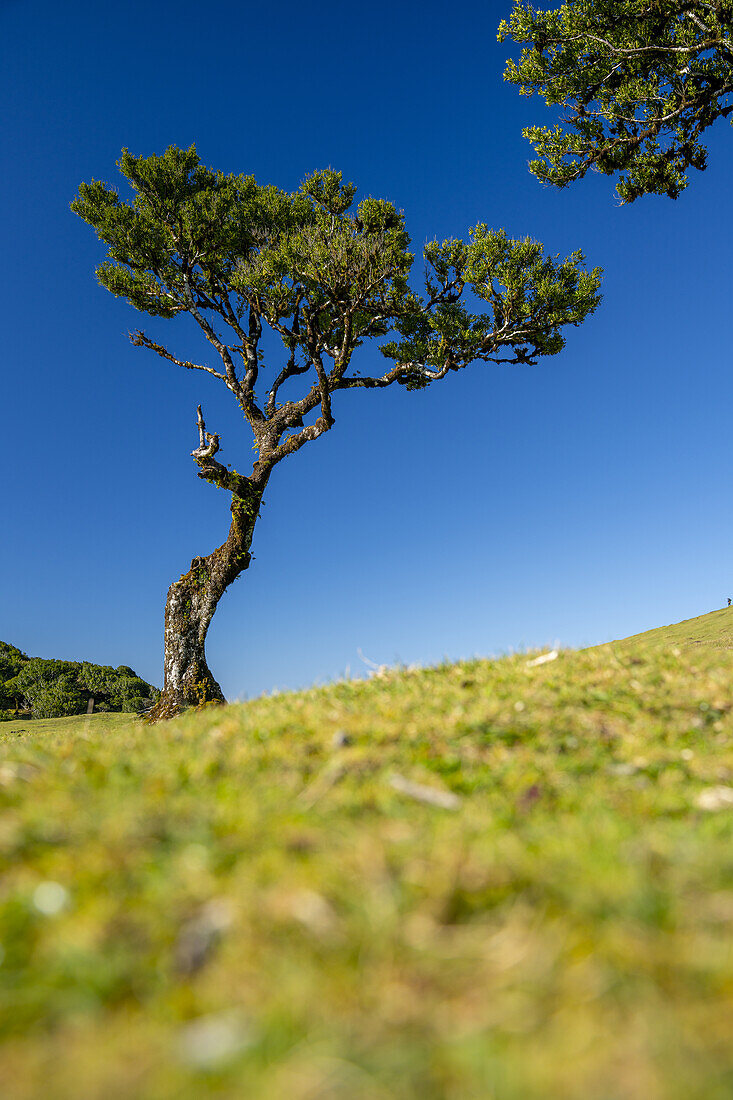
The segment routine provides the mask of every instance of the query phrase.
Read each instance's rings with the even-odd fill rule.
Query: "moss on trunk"
[[[190,569],[170,586],[166,600],[164,634],[164,683],[160,698],[148,715],[149,722],[172,717],[189,707],[199,707],[209,703],[224,703],[225,699],[220,686],[213,676],[206,661],[205,646],[207,632],[220,598],[229,586],[250,564],[250,548],[264,488],[242,478],[240,492],[232,497],[230,530],[227,541],[206,557],[197,557],[192,560]]]

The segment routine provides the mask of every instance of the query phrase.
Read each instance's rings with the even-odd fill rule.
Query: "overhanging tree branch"
[[[532,126],[523,131],[539,154],[529,167],[540,180],[562,187],[584,176],[591,169],[618,176],[617,190],[622,202],[630,202],[644,194],[657,193],[676,198],[687,185],[688,168],[705,169],[707,151],[700,138],[718,118],[727,118],[733,110],[733,2],[725,0],[713,5],[697,0],[570,0],[553,10],[538,10],[521,0],[515,0],[511,16],[499,27],[499,41],[511,39],[522,47],[519,59],[508,61],[504,78],[520,87],[522,94],[540,94],[550,106],[563,106],[562,124],[554,127]]]

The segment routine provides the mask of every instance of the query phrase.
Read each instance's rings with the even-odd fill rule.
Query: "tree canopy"
[[[727,118],[733,110],[733,0],[572,0],[551,10],[536,10],[532,5],[516,0],[510,18],[499,26],[499,41],[510,39],[523,47],[519,59],[508,61],[504,78],[520,87],[522,95],[541,94],[549,105],[563,106],[562,124],[551,127],[533,126],[523,130],[539,156],[529,166],[538,179],[562,187],[584,176],[590,168],[608,175],[619,173],[617,191],[623,203],[651,193],[677,198],[688,183],[688,168],[705,169],[708,152],[701,138],[718,118]]]
[[[367,197],[355,205],[356,188],[334,170],[315,172],[292,194],[253,179],[204,168],[196,152],[171,147],[162,154],[139,158],[124,150],[118,166],[134,192],[132,202],[124,201],[115,189],[97,180],[81,186],[71,208],[95,228],[109,256],[96,270],[100,284],[144,313],[169,318],[188,312],[219,357],[218,367],[179,358],[138,330],[132,341],[183,367],[207,372],[230,389],[252,428],[262,464],[269,467],[333,425],[331,394],[338,390],[399,384],[419,389],[474,360],[530,363],[563,347],[562,326],[580,323],[599,301],[600,270],[584,271],[581,252],[562,260],[544,255],[541,245],[529,240],[510,240],[504,232],[477,225],[467,240],[432,241],[424,250],[425,273],[423,293],[414,292],[407,283],[413,260],[403,215],[388,201]],[[353,352],[366,340],[391,335],[379,349],[392,366],[373,378],[349,371]],[[263,362],[263,327],[280,336],[284,353],[258,394]],[[297,400],[279,401],[281,386],[298,375],[310,375],[305,392]],[[199,461],[202,475],[232,487],[218,463],[207,462],[218,447],[218,437],[211,453]],[[321,416],[307,426],[302,419],[317,409]],[[483,308],[476,313],[467,300],[472,297]]]

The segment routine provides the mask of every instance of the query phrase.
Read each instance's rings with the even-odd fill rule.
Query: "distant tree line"
[[[138,676],[130,666],[103,666],[84,661],[70,661],[29,657],[16,647],[0,641],[0,717],[7,718],[20,709],[31,712],[33,718],[55,718],[88,712],[90,701],[96,711],[138,712],[151,706],[158,697],[158,690]]]

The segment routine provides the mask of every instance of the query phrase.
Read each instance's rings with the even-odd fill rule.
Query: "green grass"
[[[34,739],[50,734],[62,736],[66,733],[75,737],[93,729],[96,734],[107,734],[129,727],[132,716],[128,713],[107,712],[98,714],[49,719],[32,719],[31,716],[0,722],[0,740],[23,734],[27,734]]]
[[[733,1093],[733,711],[733,654],[718,648],[604,646],[533,666],[526,655],[387,675],[203,712],[149,729],[120,715],[0,725],[0,944],[1,1093],[12,1100],[195,1100],[686,1100],[728,1100]],[[405,781],[455,797],[452,810],[404,793]]]
[[[615,644],[628,647],[640,645],[689,646],[711,646],[716,648],[729,649],[733,648],[733,608],[726,607],[678,623],[654,629],[625,639]]]

